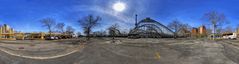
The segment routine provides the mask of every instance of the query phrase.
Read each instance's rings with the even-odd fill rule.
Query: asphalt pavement
[[[10,55],[1,51],[0,52],[0,64],[237,64],[238,62],[238,57],[234,56],[233,57],[235,51],[238,52],[239,50],[236,49],[230,45],[224,45],[220,44],[221,42],[218,43],[213,41],[203,40],[198,39],[196,40],[182,40],[160,39],[139,39],[135,40],[127,39],[119,39],[121,43],[106,43],[110,41],[109,40],[95,39],[85,46],[85,48],[80,51],[62,57],[51,59],[45,59],[41,60],[25,58]],[[41,53],[37,51],[36,51],[33,53]],[[227,48],[224,47],[226,46]]]

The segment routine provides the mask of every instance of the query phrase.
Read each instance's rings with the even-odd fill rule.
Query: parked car
[[[226,39],[237,39],[237,33],[225,33],[224,35],[223,33],[223,38]]]
[[[53,36],[49,37],[51,36],[48,36],[44,38],[47,40],[56,40],[60,38]]]

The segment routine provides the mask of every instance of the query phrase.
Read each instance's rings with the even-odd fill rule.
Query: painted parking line
[[[157,52],[155,54],[155,59],[159,60],[160,58],[160,54],[161,53]]]
[[[64,54],[52,56],[46,57],[36,57],[23,55],[16,54],[8,51],[4,49],[0,49],[0,51],[2,51],[10,55],[20,57],[32,59],[41,59],[39,60],[48,59],[52,59],[61,57],[69,55],[75,53],[79,51],[78,49],[72,51]],[[83,45],[82,44],[80,48],[84,48],[86,46]]]
[[[0,50],[2,51],[13,56],[23,57],[23,58],[36,59],[52,59],[61,57],[69,55],[78,51],[79,50],[75,50],[65,54],[59,55],[48,57],[34,57],[30,56],[20,55],[9,52],[5,50]]]

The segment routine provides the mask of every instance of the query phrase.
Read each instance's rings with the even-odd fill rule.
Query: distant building
[[[201,26],[197,28],[193,28],[192,31],[191,36],[194,37],[203,37],[207,36],[207,31],[205,26]]]
[[[0,39],[3,40],[1,39],[5,40],[3,39],[10,40],[15,40],[14,33],[14,32],[13,28],[12,28],[6,24],[2,24],[4,25],[0,26]]]
[[[64,39],[73,38],[74,35],[73,34],[69,34],[55,33],[51,33],[51,36],[50,33],[38,32],[29,33],[15,32],[13,28],[12,28],[6,24],[2,24],[4,25],[0,25],[0,40],[27,40],[25,39],[34,40],[38,40],[53,39]]]
[[[236,31],[237,35],[238,38],[239,36],[239,26]]]
[[[199,35],[203,37],[207,35],[207,31],[205,26],[200,26],[199,29]]]
[[[188,29],[182,28],[184,29],[180,29],[177,34],[178,37],[190,37],[191,33]]]
[[[191,35],[193,37],[197,37],[198,35],[198,29],[196,28],[192,28]]]
[[[25,36],[25,34],[21,32],[17,32],[15,33],[14,34],[14,35],[17,41],[18,40],[24,40]]]

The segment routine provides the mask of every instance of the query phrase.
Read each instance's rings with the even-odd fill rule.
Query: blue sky
[[[134,23],[134,15],[137,14],[139,15],[139,20],[149,17],[156,20],[165,25],[166,25],[173,20],[176,19],[180,20],[183,23],[187,23],[194,27],[197,27],[203,24],[208,24],[207,21],[201,19],[206,12],[213,11],[217,11],[221,13],[224,13],[229,24],[224,26],[231,26],[235,28],[239,23],[239,10],[238,6],[239,0],[0,0],[0,24],[8,24],[16,30],[18,31],[29,32],[47,31],[41,24],[38,20],[48,17],[54,18],[58,22],[63,22],[67,25],[73,26],[78,31],[82,31],[77,21],[90,14],[102,17],[101,25],[95,28],[97,32],[97,30],[105,30],[109,26],[116,23],[120,25],[122,30],[128,30],[133,27]],[[117,12],[112,9],[113,4],[120,1],[126,4],[126,9],[122,12]]]

